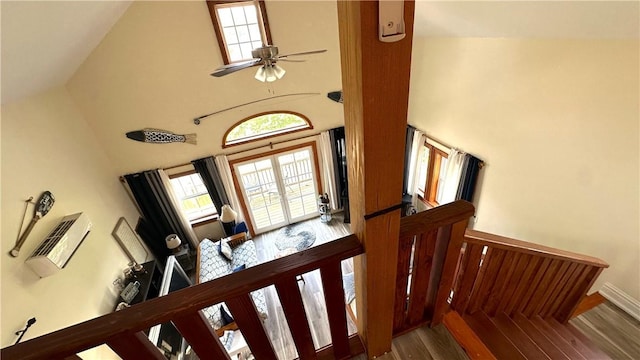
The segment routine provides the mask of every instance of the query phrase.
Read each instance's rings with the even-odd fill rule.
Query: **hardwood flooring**
[[[438,360],[458,360],[469,359],[464,351],[455,341],[452,336],[443,325],[439,325],[433,328],[426,326],[413,331],[393,339],[391,352],[377,358],[381,360],[401,360],[410,359],[429,360],[433,359]],[[353,358],[357,360],[365,360],[368,358],[363,354]]]
[[[575,327],[595,343],[599,348],[613,359],[640,359],[640,322],[612,304],[606,300],[606,302],[570,320],[569,323]]]
[[[327,314],[319,270],[301,275],[305,282],[299,281],[298,285],[302,296],[314,343],[316,349],[323,347],[331,343],[331,339]],[[281,304],[274,286],[264,288],[264,291],[269,315],[264,323],[277,355],[280,360],[296,359],[297,354]],[[323,223],[317,218],[303,222],[317,235],[313,247],[351,234],[349,224],[344,224],[341,216],[337,214],[330,223]],[[281,255],[281,251],[274,244],[280,230],[275,230],[253,237],[257,252],[258,262],[264,262],[269,261]],[[342,267],[343,275],[353,271],[352,260],[343,261]],[[347,316],[349,335],[357,331],[355,324]]]

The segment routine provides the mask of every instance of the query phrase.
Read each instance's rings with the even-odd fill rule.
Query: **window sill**
[[[218,221],[220,219],[219,218],[218,214],[213,214],[215,215],[212,215],[197,219],[190,221],[191,226],[193,227],[197,227],[213,223]]]

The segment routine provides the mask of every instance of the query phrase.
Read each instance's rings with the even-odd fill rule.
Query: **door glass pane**
[[[246,198],[253,223],[257,231],[285,222],[285,216],[272,164],[271,159],[265,159],[254,162],[240,165],[237,167],[244,194]]]
[[[311,158],[311,152],[309,148],[289,154],[281,155],[277,157],[285,189],[286,196],[285,200],[289,210],[290,219],[295,220],[317,212],[317,207],[316,200],[317,192],[313,178],[313,164]]]

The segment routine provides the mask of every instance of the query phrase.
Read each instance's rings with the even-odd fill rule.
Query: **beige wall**
[[[607,280],[636,299],[640,299],[639,169],[639,49],[637,41],[598,41],[483,39],[419,39],[414,40],[409,121],[437,139],[472,153],[486,161],[483,182],[477,196],[477,216],[476,229],[548,245],[600,257],[611,264],[593,288],[597,289]]]
[[[2,193],[1,309],[2,319],[1,325],[2,347],[12,344],[16,339],[14,332],[22,328],[30,317],[37,317],[37,322],[28,331],[24,339],[47,333],[112,311],[116,301],[112,283],[127,265],[127,258],[110,234],[120,216],[124,216],[134,225],[138,214],[118,180],[118,175],[102,149],[96,146],[97,139],[65,89],[59,88],[37,96],[2,107],[1,149]],[[92,231],[63,270],[49,277],[41,279],[24,264],[25,260],[63,216],[77,212],[85,212],[93,223]],[[38,222],[16,259],[7,255],[15,242],[26,199],[31,195],[37,199],[44,190],[50,190],[57,200],[50,212]],[[25,223],[31,218],[34,206],[30,206]]]
[[[341,89],[340,60],[336,4],[328,1],[268,1],[266,5],[274,41],[282,54],[327,48],[327,53],[300,57],[308,61],[303,63],[285,62],[279,63],[287,72],[283,79],[269,84],[259,82],[253,78],[257,67],[218,78],[210,77],[210,72],[223,64],[205,1],[190,2],[134,2],[120,20],[80,68],[68,85],[71,94],[119,172],[124,173],[185,163],[197,158],[220,153],[223,133],[232,125],[247,116],[269,110],[291,110],[307,115],[316,129],[283,137],[292,138],[343,125],[343,106],[326,98],[326,92]],[[126,138],[124,133],[147,127],[161,128],[180,134],[196,132],[198,136],[198,146],[178,143],[161,145],[140,143]],[[193,125],[192,118],[258,99],[297,92],[317,92],[321,95],[276,99],[228,111],[203,120],[200,126]],[[256,143],[227,149],[226,153],[254,147]]]

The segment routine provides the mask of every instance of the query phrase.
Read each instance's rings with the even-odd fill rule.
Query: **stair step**
[[[536,316],[530,319],[530,321],[539,331],[557,347],[571,359],[575,360],[586,359],[590,359],[583,355],[580,351],[574,347],[572,343],[564,338],[556,332],[550,324],[539,316]]]
[[[570,357],[561,350],[550,340],[528,319],[519,313],[514,315],[513,319],[516,324],[552,359],[557,360],[570,360]]]
[[[464,350],[470,359],[487,360],[496,360],[495,355],[491,352],[477,335],[456,311],[450,311],[443,317],[443,324],[454,339]]]
[[[609,359],[609,357],[600,350],[585,336],[581,334],[578,330],[574,328],[575,331],[571,331],[572,325],[568,324],[564,325],[560,323],[554,318],[550,318],[546,320],[556,332],[565,339],[571,342],[572,345],[582,354],[588,359]]]
[[[526,360],[526,358],[502,332],[498,328],[486,314],[482,311],[478,311],[473,314],[466,314],[462,317],[465,321],[498,359],[521,360]]]
[[[518,349],[527,359],[552,359],[545,352],[541,350],[539,346],[509,317],[506,314],[502,313],[490,318],[497,327]]]

